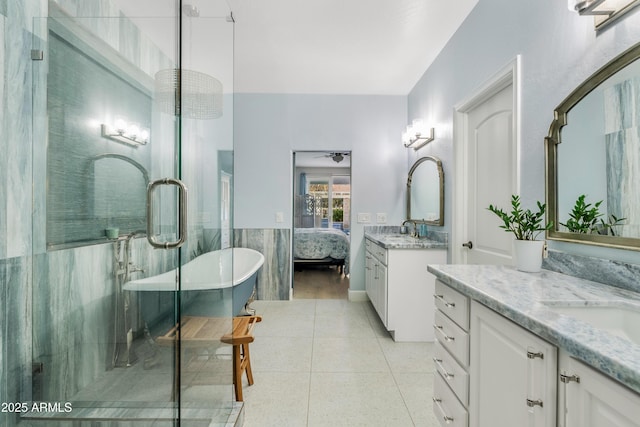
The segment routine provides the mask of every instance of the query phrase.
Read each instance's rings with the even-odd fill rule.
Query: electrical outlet
[[[276,212],[276,223],[283,223],[284,221],[284,216],[283,212]]]
[[[376,223],[381,224],[386,224],[387,222],[387,214],[385,213],[377,213],[376,216]]]
[[[371,214],[369,213],[358,213],[357,220],[358,218],[358,223],[370,223],[371,221]]]

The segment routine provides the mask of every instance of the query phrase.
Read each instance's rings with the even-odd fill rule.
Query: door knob
[[[461,246],[468,248],[468,249],[472,249],[473,248],[473,244],[472,241],[470,241],[466,243],[461,244],[463,245]]]

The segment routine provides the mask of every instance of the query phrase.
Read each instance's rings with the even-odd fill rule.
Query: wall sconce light
[[[133,146],[146,145],[149,141],[149,129],[141,128],[136,124],[132,123],[128,124],[122,119],[117,119],[113,126],[106,124],[101,124],[101,133],[102,137]]]
[[[417,150],[430,142],[434,141],[434,128],[426,126],[423,120],[415,119],[412,124],[407,126],[406,131],[402,135],[403,143],[405,147]]]
[[[582,15],[605,15],[609,16],[615,11],[606,7],[602,4],[607,2],[604,0],[568,0],[568,6],[569,10],[575,11]],[[601,9],[600,6],[604,6]]]
[[[640,0],[568,0],[568,6],[569,10],[577,12],[582,16],[594,16],[595,29],[599,30],[615,21],[636,7],[640,5]]]

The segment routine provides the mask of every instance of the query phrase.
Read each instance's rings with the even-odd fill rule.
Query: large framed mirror
[[[411,168],[408,174],[407,185],[407,219],[418,224],[444,225],[444,174],[442,164],[439,158],[431,156],[426,156],[417,160]]]
[[[570,94],[555,110],[549,133],[545,140],[548,214],[555,227],[546,234],[548,239],[599,245],[636,250],[640,250],[640,137],[640,43],[621,54],[596,72]]]

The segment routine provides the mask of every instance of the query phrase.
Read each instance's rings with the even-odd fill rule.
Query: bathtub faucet
[[[137,272],[145,273],[145,269],[139,266],[135,265],[131,262],[129,262],[127,272],[128,270],[128,274],[129,274]]]
[[[120,265],[124,268],[125,280],[128,280],[131,273],[139,272],[143,273],[146,271],[142,267],[135,265],[131,260],[131,255],[132,250],[131,246],[132,239],[137,236],[146,236],[146,230],[137,230],[121,236],[123,240],[125,246],[123,252],[124,258],[120,261]]]

